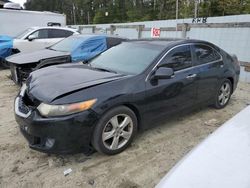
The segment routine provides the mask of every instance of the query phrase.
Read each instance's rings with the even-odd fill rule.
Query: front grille
[[[23,98],[19,97],[18,106],[19,111],[24,114],[28,114],[30,112],[30,108],[24,104],[26,103],[23,102]]]
[[[31,68],[27,68],[25,69],[20,69],[18,70],[20,81],[22,82],[26,81],[29,76],[29,75],[32,71],[32,69]]]
[[[40,103],[40,101],[27,94],[27,90],[23,92],[20,92],[20,95],[16,98],[15,105],[15,110],[16,114],[22,117],[23,117],[27,118],[31,113],[34,109],[35,110]]]

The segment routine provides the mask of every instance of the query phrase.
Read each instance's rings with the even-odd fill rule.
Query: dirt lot
[[[18,89],[7,77],[9,74],[9,70],[0,70],[0,187],[21,187],[25,188],[42,187],[103,187],[116,187],[127,188],[131,187],[135,188],[140,187],[146,188],[155,186],[159,181],[170,169],[174,164],[203,139],[213,132],[219,126],[237,113],[247,105],[250,101],[250,84],[244,83],[240,83],[238,88],[231,101],[228,107],[220,111],[209,108],[202,109],[191,114],[168,121],[162,125],[142,133],[137,136],[131,147],[121,154],[114,156],[106,156],[96,153],[88,157],[82,154],[62,156],[49,155],[33,151],[27,146],[27,142],[20,133],[13,114],[13,101]],[[67,176],[63,176],[63,171],[70,168],[74,171]]]

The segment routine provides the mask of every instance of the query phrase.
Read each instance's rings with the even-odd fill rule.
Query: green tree
[[[105,23],[130,22],[135,21],[155,20],[166,19],[176,19],[176,0],[105,0],[28,0],[24,7],[29,10],[48,11],[59,12],[67,15],[67,23],[73,25],[74,21],[78,24]],[[198,17],[213,16],[218,16],[250,13],[250,0],[202,0],[198,7]],[[194,18],[195,0],[179,0],[179,11],[178,18]],[[108,15],[104,14],[108,11]]]

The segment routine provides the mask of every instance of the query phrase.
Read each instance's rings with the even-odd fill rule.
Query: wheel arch
[[[126,103],[122,104],[122,105],[128,108],[134,112],[137,118],[137,129],[140,130],[141,122],[141,115],[137,107],[134,105],[130,103]]]
[[[115,108],[123,106],[129,109],[136,115],[137,121],[137,129],[140,130],[141,128],[141,120],[142,122],[141,114],[139,108],[135,105],[131,103],[127,102],[120,102],[122,103],[118,103],[114,105],[110,106],[107,108],[104,109],[106,110],[101,110],[99,107],[99,110],[95,111],[94,109],[94,111],[101,116],[102,116],[111,110]]]
[[[232,86],[231,90],[232,89],[231,93],[232,91],[233,93],[234,87],[234,78],[232,77],[228,77],[225,79],[227,79],[231,82]]]

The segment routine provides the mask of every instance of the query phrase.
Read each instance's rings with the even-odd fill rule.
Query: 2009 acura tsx
[[[31,148],[48,153],[71,153],[85,151],[89,148],[93,148],[102,153],[110,155],[120,153],[129,146],[137,131],[155,125],[156,120],[172,116],[186,110],[190,111],[194,106],[211,105],[218,109],[223,108],[228,104],[231,95],[237,86],[240,70],[239,64],[236,56],[232,56],[216,46],[208,42],[196,40],[136,40],[127,42],[112,48],[86,64],[66,64],[45,68],[32,73],[18,95],[15,101],[15,109],[16,119],[20,126],[21,131],[28,141]]]

